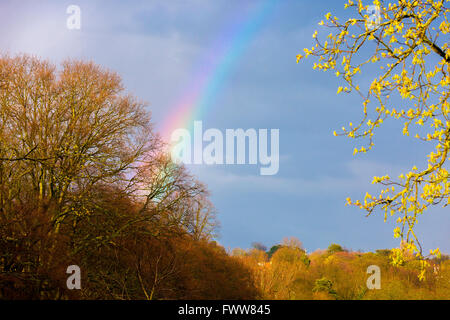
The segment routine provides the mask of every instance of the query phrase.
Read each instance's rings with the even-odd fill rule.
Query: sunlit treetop
[[[347,199],[348,203],[367,210],[369,215],[379,206],[384,212],[386,222],[388,214],[397,217],[398,226],[394,231],[394,236],[402,239],[402,250],[414,252],[417,257],[425,257],[423,250],[414,230],[418,218],[429,206],[441,204],[446,207],[450,202],[450,187],[448,165],[450,142],[450,105],[448,100],[450,93],[450,47],[449,0],[433,1],[429,0],[415,1],[374,1],[370,4],[349,0],[345,5],[350,17],[345,22],[328,12],[319,25],[326,29],[323,38],[317,31],[313,33],[314,46],[297,55],[297,62],[304,58],[315,57],[313,69],[331,72],[345,83],[337,88],[337,93],[357,93],[362,99],[362,120],[356,124],[350,123],[339,132],[334,132],[335,136],[343,135],[353,138],[365,138],[365,144],[355,148],[354,154],[365,153],[374,147],[373,137],[375,132],[387,118],[403,121],[403,134],[434,144],[434,150],[428,154],[427,167],[421,168],[416,167],[394,179],[388,176],[374,177],[373,183],[384,185],[379,195],[375,196],[367,193],[363,201]],[[369,85],[363,85],[360,74],[373,77]],[[393,256],[393,263],[401,263],[401,254]],[[439,255],[439,248],[430,252],[431,255]],[[402,103],[394,105],[394,100]]]

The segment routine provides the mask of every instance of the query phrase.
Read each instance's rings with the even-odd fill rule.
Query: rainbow
[[[160,132],[162,137],[166,142],[170,142],[170,138],[173,131],[179,128],[183,128],[192,131],[193,124],[194,120],[201,120],[214,106],[214,101],[217,94],[240,57],[263,26],[264,22],[273,10],[278,0],[262,0],[260,4],[244,13],[244,17],[240,19],[240,23],[235,23],[223,33],[208,51],[206,58],[201,61],[196,69],[196,75],[191,78],[192,85],[188,87],[170,110],[170,114],[162,126]]]

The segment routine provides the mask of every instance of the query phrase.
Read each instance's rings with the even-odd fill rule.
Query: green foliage
[[[320,279],[316,279],[314,287],[312,291],[315,292],[324,292],[333,296],[337,297],[336,291],[333,288],[333,282],[330,280],[324,277]]]
[[[342,252],[345,250],[340,245],[332,243],[328,248],[327,251],[329,254],[333,254],[337,252]]]
[[[391,254],[391,250],[387,249],[378,249],[374,252],[377,252],[375,253],[382,256],[389,257]]]
[[[276,245],[272,246],[268,252],[268,257],[271,258],[276,251],[282,247],[282,245]]]

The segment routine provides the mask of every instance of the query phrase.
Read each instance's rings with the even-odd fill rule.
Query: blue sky
[[[256,240],[270,246],[289,236],[298,237],[309,251],[326,247],[333,242],[355,250],[366,251],[397,246],[398,242],[393,236],[393,221],[384,224],[381,211],[367,218],[362,210],[345,206],[345,197],[362,198],[366,191],[374,190],[371,182],[374,175],[398,175],[415,165],[424,166],[428,148],[401,134],[401,124],[387,122],[375,139],[376,148],[368,154],[352,156],[355,141],[331,134],[351,121],[358,122],[361,116],[360,101],[356,96],[335,95],[339,81],[331,74],[313,72],[310,61],[296,65],[296,56],[303,48],[312,46],[311,35],[324,15],[330,11],[339,16],[344,16],[343,1],[316,1],[280,0],[228,73],[209,109],[202,119],[204,128],[217,128],[224,131],[228,128],[280,128],[280,170],[276,176],[260,176],[257,166],[190,166],[190,170],[208,185],[222,225],[219,242],[227,248],[240,247],[247,248]],[[31,53],[58,63],[67,58],[89,59],[120,74],[128,91],[149,103],[156,129],[171,115],[173,104],[193,80],[196,70],[215,41],[236,23],[244,8],[258,7],[260,1],[201,0],[139,1],[73,1],[1,1],[0,6],[0,51],[11,53]],[[450,252],[450,220],[448,209],[432,208],[421,217],[418,229],[424,249],[439,247],[445,252]],[[81,6],[82,30],[66,30],[66,8],[71,4]]]

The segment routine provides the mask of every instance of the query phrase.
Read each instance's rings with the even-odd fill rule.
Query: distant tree
[[[259,242],[253,242],[252,245],[253,248],[258,250],[266,252],[267,251],[267,247],[263,244]]]
[[[376,249],[376,254],[383,256],[384,256],[388,257],[391,253],[391,250],[389,249],[378,249],[377,251]]]
[[[231,251],[231,256],[236,257],[241,257],[246,256],[247,252],[243,249],[239,248],[233,248],[232,253]]]
[[[293,248],[297,248],[303,250],[304,250],[303,244],[302,243],[298,238],[294,237],[286,237],[288,238],[284,238],[281,245]]]
[[[278,249],[282,248],[282,245],[276,245],[272,246],[268,252],[268,254],[269,260],[273,255]]]
[[[343,246],[336,244],[333,243],[328,247],[327,252],[329,254],[333,254],[337,252],[342,252],[346,251],[341,247]]]
[[[310,262],[310,261],[306,253],[302,249],[295,247],[290,247],[284,246],[276,250],[276,251],[272,257],[272,262],[275,261],[282,261],[287,262],[293,264],[303,263],[305,266],[309,266]]]

